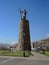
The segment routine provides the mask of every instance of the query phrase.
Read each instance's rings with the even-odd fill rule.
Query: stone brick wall
[[[29,23],[29,21],[25,19],[21,19],[20,24],[19,34],[18,45],[18,49],[22,51],[26,51],[31,50],[31,47],[30,36]]]

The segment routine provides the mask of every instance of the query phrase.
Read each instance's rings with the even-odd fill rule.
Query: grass
[[[44,50],[44,54],[43,51],[41,52],[37,52],[45,55],[48,56],[49,56],[49,51],[45,51]]]
[[[49,56],[49,51],[45,51],[45,54],[43,55]]]
[[[23,53],[23,51],[19,51],[13,52],[8,51],[0,50],[0,55],[3,56],[11,56],[22,57],[24,56]],[[25,52],[25,56],[27,57],[31,54],[30,52],[26,51]]]

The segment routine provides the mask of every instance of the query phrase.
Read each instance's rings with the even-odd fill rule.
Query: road
[[[44,55],[33,52],[32,51],[32,56],[28,57],[16,57],[4,56],[0,56],[0,65],[49,65],[49,57]]]

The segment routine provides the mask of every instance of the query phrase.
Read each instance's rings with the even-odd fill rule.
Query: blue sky
[[[27,19],[29,20],[30,30],[30,37],[32,41],[39,40],[46,37],[47,33],[49,36],[49,0],[0,0],[0,41],[1,43],[5,42],[3,43],[15,41],[18,42],[18,38],[19,28],[21,18],[20,15],[19,8],[22,10],[26,9],[27,11]]]

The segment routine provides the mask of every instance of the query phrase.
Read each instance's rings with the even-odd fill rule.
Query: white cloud
[[[46,34],[47,38],[49,38],[49,34]]]
[[[8,42],[8,44],[13,45],[17,43],[16,41],[11,41],[13,42]]]

